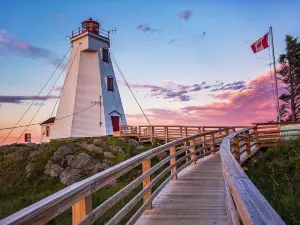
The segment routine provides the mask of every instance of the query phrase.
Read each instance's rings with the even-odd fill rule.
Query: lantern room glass
[[[99,34],[99,23],[95,21],[94,21],[91,19],[90,19],[87,21],[82,22],[82,29],[87,31],[90,32],[97,34]]]

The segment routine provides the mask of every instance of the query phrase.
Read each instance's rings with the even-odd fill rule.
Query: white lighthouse
[[[91,19],[82,22],[82,26],[72,32],[71,40],[72,50],[63,88],[53,129],[51,133],[51,139],[55,139],[75,137],[88,137],[110,135],[114,132],[119,131],[120,125],[126,125],[126,120],[115,76],[109,52],[110,43],[109,32],[102,31],[98,22]]]

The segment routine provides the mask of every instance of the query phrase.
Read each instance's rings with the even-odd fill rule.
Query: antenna
[[[110,33],[113,33],[111,34],[116,33],[117,29],[116,31],[116,27],[114,28],[113,28],[108,31],[107,30],[108,36],[109,37],[110,37]]]
[[[65,31],[65,33],[64,37],[65,35],[64,40],[67,40],[65,39],[70,38],[70,36],[67,36]]]

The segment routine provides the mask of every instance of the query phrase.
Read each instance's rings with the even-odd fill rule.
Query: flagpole
[[[274,42],[272,26],[270,26],[270,33],[272,41],[271,43],[272,45],[273,64],[274,75],[275,85],[276,104],[277,114],[277,122],[280,122],[281,120],[279,104],[278,87],[277,81],[276,68],[275,59]]]

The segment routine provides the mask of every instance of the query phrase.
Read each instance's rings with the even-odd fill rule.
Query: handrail
[[[257,125],[252,127],[246,128],[239,131],[231,134],[224,138],[220,147],[220,150],[223,174],[225,181],[229,186],[231,195],[234,201],[237,212],[239,214],[243,224],[272,224],[281,225],[285,224],[285,223],[268,202],[251,181],[241,167],[239,162],[244,161],[246,159],[241,160],[240,152],[241,150],[239,144],[239,135],[243,134],[247,137],[249,137],[249,131],[254,131],[252,132],[257,133]],[[251,150],[250,141],[246,141],[246,154],[250,155],[254,154],[253,152],[257,150],[255,147]],[[232,154],[231,148],[233,142],[234,153]]]
[[[194,163],[197,159],[201,158],[218,150],[216,142],[227,135],[234,128],[226,128],[197,134],[187,137],[178,139],[135,156],[106,170],[74,184],[59,191],[27,207],[0,221],[0,224],[44,224],[51,220],[71,207],[73,212],[73,224],[90,224],[98,218],[142,182],[144,187],[141,192],[115,215],[107,224],[114,224],[122,219],[133,206],[142,198],[144,198],[144,203],[135,214],[130,221],[134,222],[137,218],[147,207],[151,207],[151,201],[166,184],[172,179],[176,179],[176,174],[181,170],[187,166]],[[107,185],[119,177],[141,164],[144,173],[92,211],[91,204],[92,193]],[[152,174],[170,161],[170,166],[164,169],[157,177],[162,177],[168,172],[172,173],[159,187],[152,195],[151,188],[159,181],[156,177],[151,181],[150,176]],[[171,155],[152,167],[151,166],[151,158],[165,151],[169,151]],[[182,162],[187,162],[178,168],[177,167]],[[184,145],[184,148],[181,147],[177,148],[178,145]],[[183,152],[187,154],[182,156]],[[185,145],[189,142],[189,146]],[[81,210],[83,212],[77,213]]]

